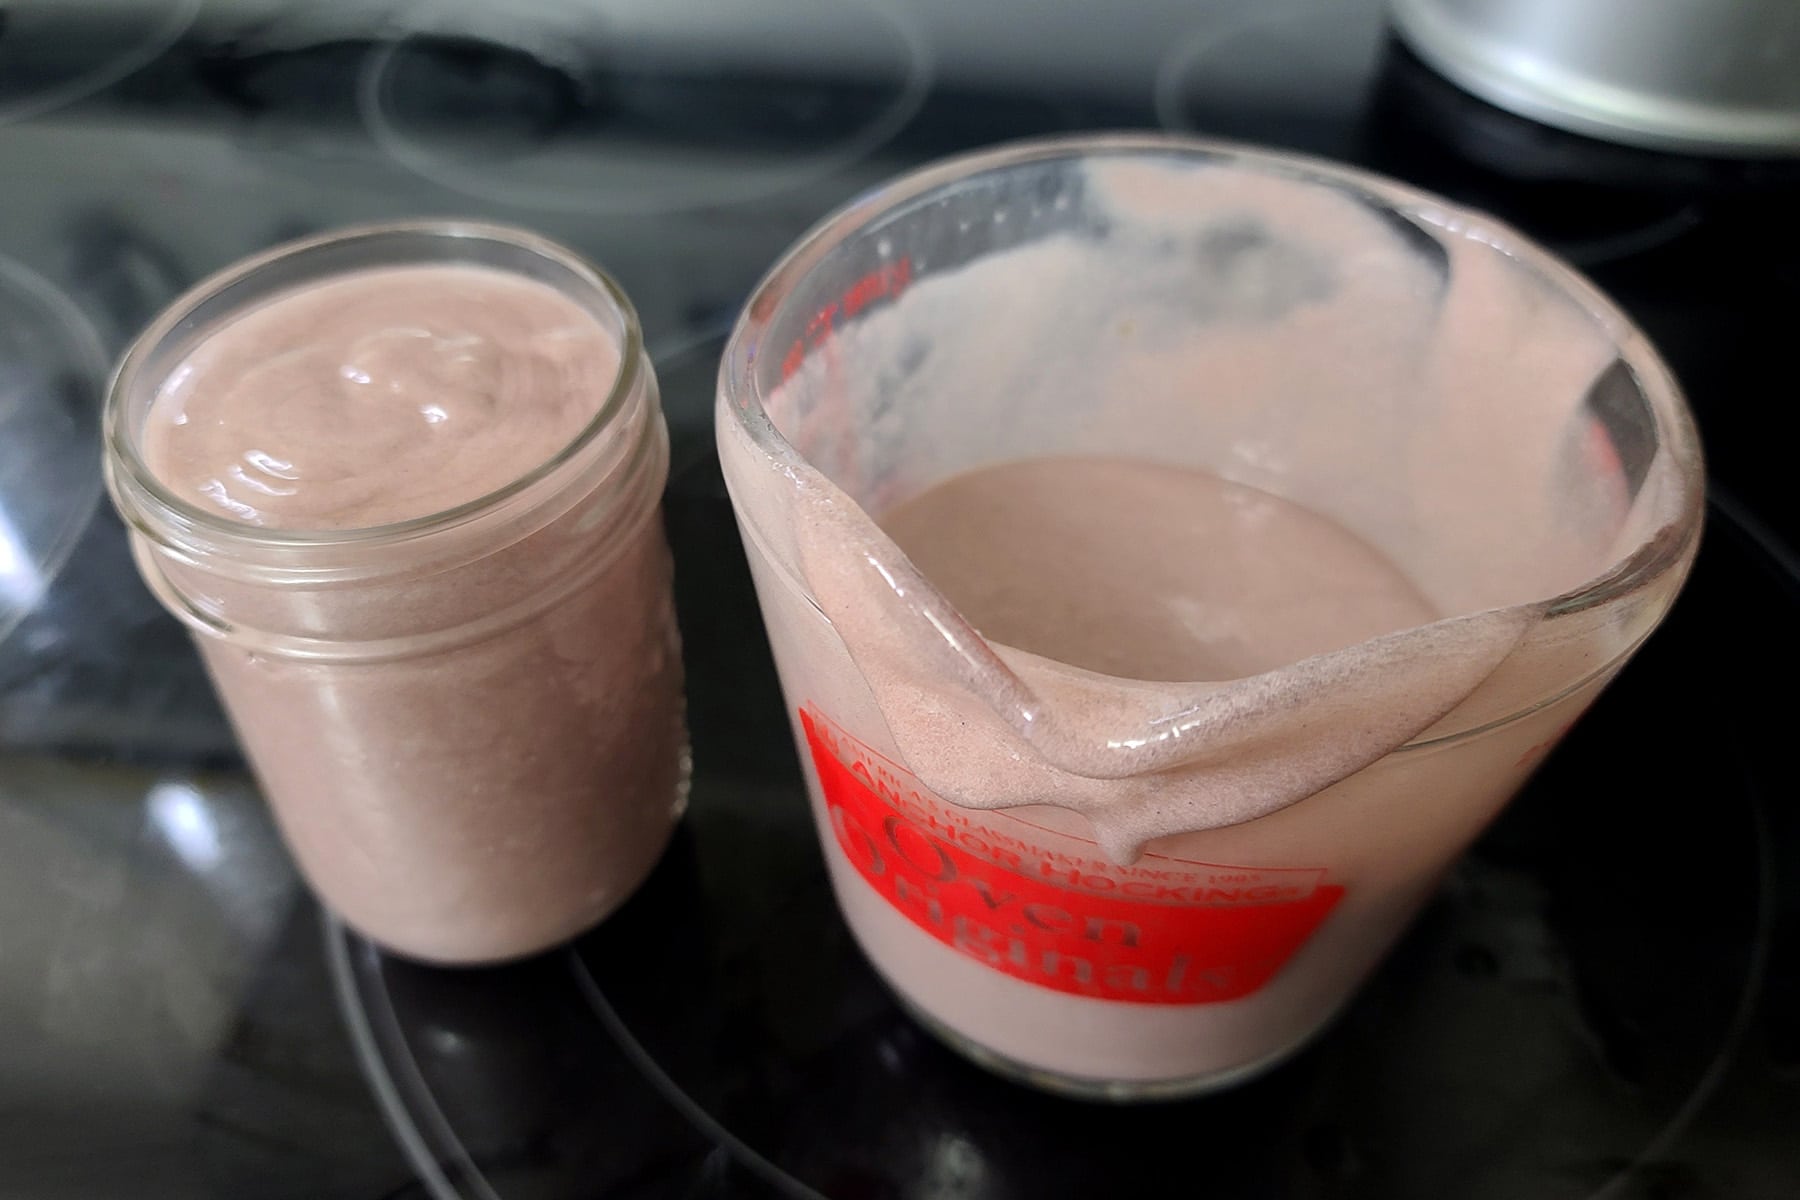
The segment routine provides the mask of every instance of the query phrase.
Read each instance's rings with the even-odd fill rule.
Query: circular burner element
[[[579,6],[535,0],[519,6],[414,9],[401,35],[373,52],[362,75],[361,104],[370,132],[387,153],[416,173],[473,198],[530,208],[598,215],[658,213],[745,201],[787,190],[858,160],[888,141],[919,110],[932,76],[930,54],[918,31],[880,0],[785,0],[709,9],[702,20],[683,8],[609,1]]]
[[[57,109],[112,85],[158,57],[180,37],[200,10],[199,0],[0,0],[0,124],[26,119]]]
[[[98,426],[99,398],[108,365],[98,337],[80,310],[49,282],[11,259],[0,258],[0,645],[44,595],[94,511],[100,490]]]
[[[1215,3],[1202,25],[1175,46],[1158,68],[1154,92],[1158,120],[1166,127],[1342,158],[1351,157],[1359,146],[1365,107],[1363,99],[1375,79],[1386,42],[1386,25],[1381,0],[1273,0],[1253,5]]]
[[[1735,1061],[1755,1077],[1763,1043],[1743,1036],[1769,960],[1775,846],[1766,818],[1787,775],[1777,713],[1738,699],[1719,673],[1752,659],[1784,672],[1797,665],[1793,583],[1721,507],[1691,582],[1668,622],[1449,881],[1441,896],[1341,1018],[1314,1046],[1268,1076],[1226,1093],[1179,1103],[1107,1108],[1036,1093],[984,1073],[938,1043],[903,1012],[857,951],[832,904],[807,805],[784,747],[781,702],[765,662],[732,662],[703,641],[753,643],[741,633],[753,605],[723,500],[674,524],[695,707],[696,784],[682,834],[640,895],[572,949],[500,973],[438,972],[399,964],[346,934],[334,944],[347,1014],[364,1036],[365,1065],[417,1159],[436,1168],[439,1196],[591,1195],[631,1178],[644,1196],[763,1197],[1126,1195],[1138,1189],[1244,1196],[1380,1196],[1387,1200],[1590,1200],[1730,1183],[1712,1135],[1682,1137]],[[1762,1162],[1779,1179],[1800,1182],[1800,1158]]]

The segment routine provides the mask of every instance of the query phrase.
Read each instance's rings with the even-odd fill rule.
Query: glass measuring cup
[[[1510,230],[1395,183],[1305,160],[1159,136],[1109,135],[1028,143],[953,160],[900,179],[828,219],[779,262],[752,299],[725,353],[718,416],[719,449],[791,712],[837,901],[860,945],[905,1003],[948,1042],[986,1064],[1051,1089],[1121,1098],[1208,1090],[1266,1069],[1321,1029],[1400,932],[1441,876],[1667,611],[1692,559],[1700,527],[1701,467],[1694,429],[1674,383],[1643,337],[1590,285]],[[871,521],[950,476],[995,463],[1076,453],[1200,469],[1325,514],[1384,553],[1428,597],[1439,620],[1244,679],[1168,684],[1071,672],[985,640]]]

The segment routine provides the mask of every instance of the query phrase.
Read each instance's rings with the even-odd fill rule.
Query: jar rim
[[[103,431],[108,480],[119,500],[115,469],[122,471],[134,492],[152,501],[159,517],[177,531],[227,537],[236,543],[274,549],[348,547],[414,538],[457,526],[529,490],[579,456],[614,422],[638,387],[643,369],[643,338],[638,314],[625,292],[605,271],[557,242],[522,229],[477,220],[421,219],[358,224],[278,244],[203,278],[180,295],[131,343],[108,382],[104,404]],[[607,394],[592,417],[552,456],[500,487],[449,508],[395,522],[337,530],[285,529],[254,525],[202,509],[163,484],[146,463],[132,435],[128,399],[138,393],[149,357],[181,329],[205,302],[277,264],[358,243],[377,243],[395,238],[496,243],[541,257],[595,289],[618,313],[622,329],[619,366]],[[142,518],[127,512],[133,524],[142,528]]]

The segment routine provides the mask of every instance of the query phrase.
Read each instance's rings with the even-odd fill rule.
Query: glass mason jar
[[[428,221],[356,228],[277,247],[206,280],[171,305],[129,349],[112,382],[105,413],[105,474],[146,584],[189,627],[291,851],[319,897],[359,931],[406,956],[452,964],[502,960],[533,952],[573,936],[615,909],[654,867],[684,806],[687,762],[680,659],[660,501],[668,466],[667,432],[633,306],[613,281],[565,249],[522,231],[457,222]],[[446,511],[375,527],[316,532],[263,528],[197,508],[160,482],[143,457],[145,419],[166,377],[211,330],[289,290],[369,267],[478,265],[548,284],[593,317],[621,348],[620,366],[575,439],[519,479]]]
[[[1701,525],[1702,470],[1693,422],[1669,374],[1640,332],[1585,280],[1497,222],[1383,179],[1319,162],[1159,135],[1103,135],[1023,143],[931,165],[865,196],[817,226],[761,282],[725,351],[717,412],[720,454],[781,677],[837,902],[859,944],[902,1001],[952,1046],[1000,1071],[1056,1091],[1124,1099],[1210,1090],[1266,1069],[1322,1029],[1394,941],[1451,865],[1664,616],[1691,564]],[[1137,857],[1110,853],[1090,818],[1006,781],[1048,777],[1031,730],[1043,727],[1043,696],[880,537],[832,546],[846,507],[877,516],[948,477],[992,462],[1096,453],[1195,467],[1299,501],[1381,548],[1445,613],[1514,612],[1519,633],[1466,691],[1373,757],[1239,814],[1155,836]],[[967,771],[916,734],[919,696],[933,713],[984,721],[1009,741]],[[1572,540],[1614,556],[1539,593],[1514,586]],[[1223,348],[1198,371],[1109,370],[1130,355],[1171,362],[1198,344]],[[1009,254],[1048,246],[1042,277],[1008,273]],[[1416,438],[1452,403],[1463,407],[1427,456]],[[854,576],[866,604],[834,607],[828,588]],[[924,781],[926,760],[963,793],[958,804]],[[1543,486],[1512,490],[1495,471],[1510,462]],[[1131,780],[1149,806],[1173,769]],[[1126,701],[1156,684],[1083,683]],[[1096,792],[1128,772],[1093,771],[1078,782]],[[1289,742],[1298,776],[1311,749],[1304,731]],[[1578,381],[1560,391],[1540,383],[1552,366]]]

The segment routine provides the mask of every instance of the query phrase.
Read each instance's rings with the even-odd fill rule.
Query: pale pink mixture
[[[530,489],[538,508],[498,506],[484,516],[372,549],[329,551],[355,567],[275,582],[221,560],[191,565],[140,553],[147,579],[168,584],[232,632],[197,639],[236,729],[300,865],[322,898],[362,932],[412,957],[451,962],[489,961],[530,953],[574,935],[619,905],[654,866],[680,811],[684,752],[680,662],[670,597],[670,562],[657,514],[667,449],[653,386],[641,385],[592,443]],[[209,330],[166,379],[145,420],[144,457],[154,476],[188,502],[249,525],[320,535],[382,526],[449,511],[509,486],[561,454],[596,417],[620,373],[620,345],[595,317],[549,285],[488,268],[446,265],[368,269],[291,291]]]
[[[1055,235],[917,279],[901,297],[809,343],[767,411],[805,463],[775,463],[722,402],[721,455],[805,757],[837,898],[861,946],[902,997],[965,1048],[1084,1085],[1217,1086],[1294,1049],[1341,1005],[1455,859],[1657,620],[1684,571],[1671,571],[1629,599],[1552,616],[1553,600],[1611,571],[1668,530],[1690,493],[1669,455],[1659,454],[1634,500],[1612,462],[1583,459],[1597,434],[1582,398],[1614,358],[1614,333],[1486,242],[1444,234],[1445,260],[1433,263],[1362,201],[1273,174],[1096,159],[1081,182],[1105,235]],[[1451,736],[1511,717],[1483,736]]]
[[[619,347],[590,314],[546,284],[500,271],[466,266],[378,267],[316,284],[237,317],[201,342],[161,387],[146,424],[143,454],[158,478],[189,500],[250,524],[296,530],[361,529],[442,512],[516,481],[568,445],[593,416],[619,368]]]
[[[881,527],[931,583],[988,641],[1104,675],[1156,681],[1233,680],[1434,620],[1438,613],[1383,555],[1340,526],[1279,497],[1202,472],[1128,460],[1069,457],[1014,461],[963,473],[878,516]]]

